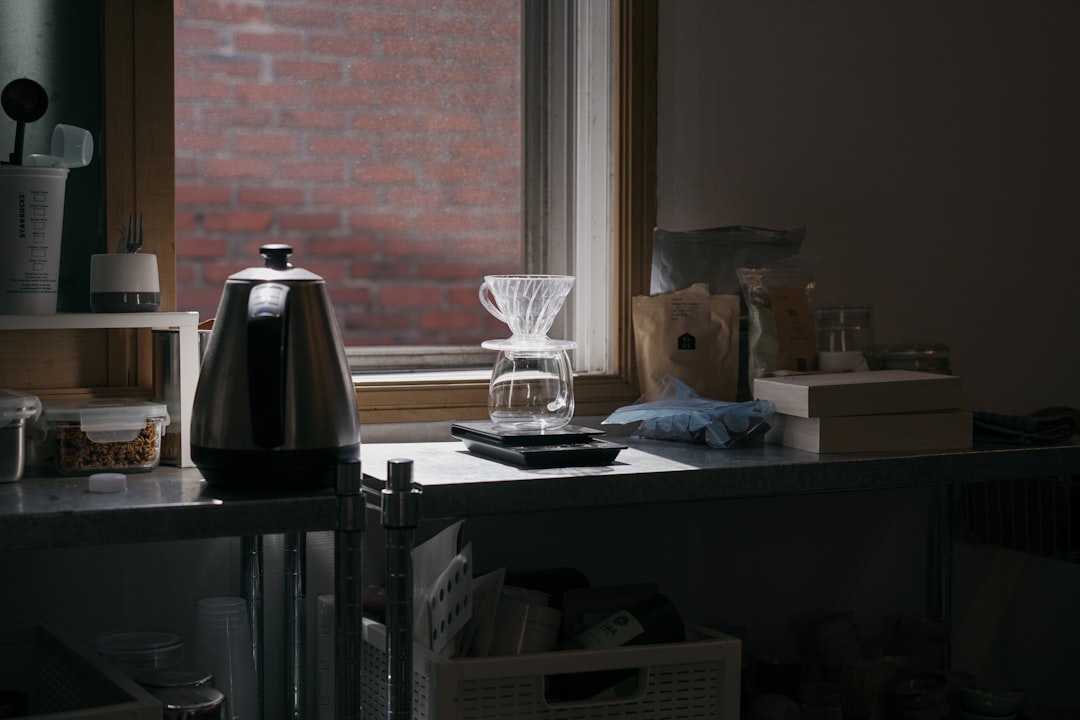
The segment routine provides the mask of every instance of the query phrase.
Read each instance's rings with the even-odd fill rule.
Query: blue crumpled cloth
[[[697,396],[689,386],[675,378],[670,378],[667,397],[658,400],[634,403],[617,409],[603,420],[601,424],[621,424],[640,423],[631,437],[673,440],[706,444],[715,448],[729,448],[747,445],[767,431],[771,425],[774,407],[772,402],[764,400],[737,402],[720,401]]]

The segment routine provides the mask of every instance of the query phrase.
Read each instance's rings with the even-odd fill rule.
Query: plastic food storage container
[[[22,393],[17,391],[0,389],[0,483],[17,481],[21,479],[25,467],[26,457],[26,427],[39,416],[41,407],[39,399],[35,396]]]
[[[111,398],[86,401],[48,403],[45,408],[45,417],[55,438],[55,458],[57,470],[64,475],[79,475],[105,471],[129,473],[150,471],[159,465],[161,453],[161,439],[164,429],[170,422],[165,404],[126,398]]]
[[[94,646],[96,652],[130,677],[135,678],[142,672],[177,667],[183,664],[184,658],[183,643],[177,635],[166,632],[141,632],[118,631],[104,633],[95,637]]]

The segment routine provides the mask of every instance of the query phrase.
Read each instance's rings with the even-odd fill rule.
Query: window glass
[[[352,3],[272,1],[257,3],[175,2],[175,34],[177,307],[213,318],[227,276],[259,262],[258,247],[269,241],[293,245],[293,262],[326,278],[346,346],[478,346],[482,340],[505,336],[506,328],[478,305],[476,291],[484,274],[522,271],[521,68],[522,0],[438,0],[422,3],[363,0]]]

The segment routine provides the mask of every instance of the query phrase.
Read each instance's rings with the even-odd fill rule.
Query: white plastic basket
[[[626,720],[664,720],[687,719],[738,720],[741,659],[740,640],[726,636],[680,643],[624,647],[610,649],[566,651],[485,658],[447,659],[414,645],[414,678],[413,717],[417,720],[599,720],[607,718]],[[627,668],[637,669],[639,679],[636,691],[627,697],[561,703],[545,698],[545,677],[550,675]],[[364,628],[362,700],[366,718],[386,717],[385,627],[365,619]]]

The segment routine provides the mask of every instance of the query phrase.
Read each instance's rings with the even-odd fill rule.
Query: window
[[[212,318],[226,277],[258,261],[258,247],[265,242],[286,242],[295,248],[294,262],[325,277],[346,346],[475,346],[498,331],[497,321],[479,308],[474,290],[485,273],[521,272],[521,68],[522,0],[441,0],[431,3],[277,1],[254,3],[175,3],[178,303]]]
[[[612,98],[616,119],[610,126],[615,130],[617,154],[608,182],[613,186],[614,208],[612,214],[614,241],[606,237],[601,244],[612,250],[613,277],[603,291],[609,294],[612,339],[603,341],[604,350],[611,354],[607,371],[581,378],[577,385],[579,414],[605,413],[613,404],[636,397],[631,380],[631,358],[628,333],[629,299],[635,288],[641,293],[648,284],[641,279],[648,274],[647,252],[653,208],[651,168],[653,143],[650,104],[654,96],[651,87],[654,70],[655,1],[617,0],[608,15],[617,28],[614,60],[617,71],[617,91]],[[359,380],[358,399],[365,422],[411,419],[445,419],[484,416],[487,381],[451,378],[405,382],[389,379]],[[160,23],[160,8],[146,8],[142,2],[130,5],[137,44],[146,44],[145,34],[139,39],[138,27]],[[559,18],[558,8],[562,7],[564,20],[574,11],[596,3],[544,3],[544,7],[553,8],[547,19]],[[133,67],[135,92],[150,85],[153,78],[149,66]],[[147,164],[156,148],[142,153],[132,184],[140,191],[138,174],[153,175]],[[139,113],[142,123],[153,119],[153,114],[145,107]],[[470,291],[474,294],[479,278],[472,278]],[[526,2],[527,9],[541,3]],[[184,218],[180,218],[179,231],[183,231]],[[591,279],[595,270],[585,267]]]

